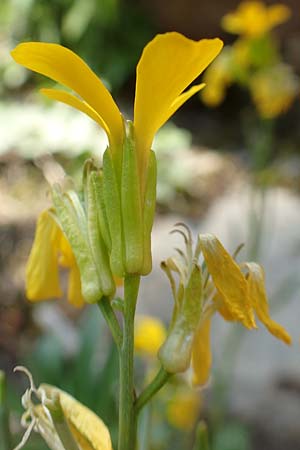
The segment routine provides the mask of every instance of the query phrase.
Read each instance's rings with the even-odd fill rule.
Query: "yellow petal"
[[[248,328],[252,328],[256,327],[251,304],[248,295],[248,288],[247,283],[243,274],[238,266],[231,256],[224,248],[218,239],[213,234],[199,234],[199,241],[208,271],[211,276],[215,286],[220,295],[220,297],[224,302],[226,308],[234,318]]]
[[[75,263],[70,269],[68,284],[68,293],[67,295],[69,303],[78,308],[82,307],[85,303],[82,295],[81,286],[80,274],[78,266],[76,262]]]
[[[183,92],[203,71],[217,55],[222,47],[222,42],[218,39],[206,39],[195,42],[178,33],[172,32],[157,36],[145,47],[137,67],[136,92],[134,110],[134,121],[137,147],[140,169],[143,177],[146,169],[149,153],[153,138],[156,132],[177,108],[172,109],[172,105]],[[178,101],[179,107],[183,102]]]
[[[54,89],[40,89],[41,93],[49,98],[66,104],[86,114],[93,120],[99,124],[101,128],[105,130],[110,141],[111,137],[109,129],[107,125],[99,114],[91,107],[85,102],[81,100],[77,97],[65,91]]]
[[[209,378],[212,361],[210,338],[211,316],[209,315],[202,323],[197,331],[194,339],[192,355],[193,379],[192,378],[193,385],[198,386],[202,386],[207,383]]]
[[[112,446],[109,431],[104,423],[95,413],[72,397],[72,396],[63,391],[48,385],[40,385],[48,390],[54,389],[59,392],[60,403],[73,435],[82,450],[112,450]]]
[[[82,59],[70,50],[58,44],[30,42],[20,44],[11,52],[12,56],[16,62],[31,70],[46,76],[68,87],[78,94],[84,101],[94,109],[107,125],[110,132],[112,147],[121,145],[123,138],[123,124],[120,112],[111,95],[99,78],[95,74]]]
[[[60,265],[69,269],[68,292],[67,296],[69,303],[76,307],[82,307],[84,304],[84,300],[82,294],[81,285],[80,272],[75,258],[71,247],[68,241],[63,233],[61,233],[59,244],[59,250],[60,254],[59,259],[59,263]]]
[[[289,19],[291,15],[291,11],[286,5],[282,4],[273,4],[275,5],[271,5],[268,9],[268,18],[269,28],[273,28],[273,27],[285,22]]]
[[[189,89],[176,98],[170,106],[168,110],[166,110],[166,113],[164,118],[163,119],[163,123],[165,123],[185,102],[198,92],[205,87],[205,83],[201,83],[201,84],[193,86]]]
[[[255,263],[246,263],[242,265],[248,269],[247,280],[249,288],[249,294],[251,302],[256,313],[259,319],[267,328],[273,335],[287,344],[291,344],[291,337],[282,326],[273,321],[270,316],[267,296],[265,288],[265,280],[263,268],[259,264]]]
[[[27,298],[32,301],[38,301],[55,297],[62,297],[62,292],[60,288],[58,268],[58,245],[60,238],[60,231],[58,227],[47,211],[45,211],[40,214],[37,225],[34,241],[26,268],[26,290]]]

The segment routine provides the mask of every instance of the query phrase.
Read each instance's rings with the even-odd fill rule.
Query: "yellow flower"
[[[196,392],[187,386],[184,386],[177,388],[171,399],[168,403],[167,408],[167,418],[170,424],[174,427],[178,429],[186,432],[191,430],[195,425],[199,415],[199,411],[201,406],[201,399],[199,395],[194,393]]]
[[[66,238],[49,211],[47,210],[41,213],[38,220],[35,237],[27,265],[26,270],[26,290],[27,298],[32,301],[38,301],[55,297],[60,297],[63,295],[60,284],[59,275],[59,266],[69,268],[68,301],[73,305],[79,307],[83,305],[83,300],[81,290],[80,273],[70,245]]]
[[[145,47],[137,67],[136,90],[134,109],[134,134],[141,184],[143,186],[148,163],[151,145],[156,132],[190,97],[203,88],[203,84],[194,86],[187,91],[184,91],[205,69],[222,49],[222,42],[218,39],[204,39],[197,42],[191,40],[176,32],[171,32],[162,35],[158,35]],[[53,89],[42,89],[43,93],[49,97],[70,105],[86,114],[99,124],[107,132],[112,154],[117,167],[122,159],[122,145],[124,138],[124,126],[121,114],[111,95],[101,81],[82,59],[70,50],[57,44],[31,42],[18,45],[11,53],[14,60],[25,67],[48,77],[72,90],[76,95],[69,92]]]
[[[269,119],[277,116],[287,111],[299,91],[299,82],[296,76],[288,65],[282,64],[277,64],[277,65],[258,71],[251,77],[250,84],[250,91],[258,112],[261,117]]]
[[[177,371],[173,362],[175,358],[186,362],[185,367],[178,365],[178,371],[186,370],[191,362],[193,369],[193,385],[202,385],[206,383],[209,377],[212,359],[210,347],[210,332],[211,320],[214,313],[219,312],[225,320],[241,322],[240,323],[250,330],[256,328],[254,313],[273,335],[287,344],[291,344],[291,338],[282,326],[273,321],[270,316],[264,280],[264,273],[262,267],[255,263],[245,263],[239,266],[214,235],[208,234],[200,234],[195,252],[193,254],[191,237],[190,233],[185,237],[187,248],[187,254],[180,253],[178,257],[171,258],[165,262],[165,270],[170,280],[175,301],[175,317],[172,321],[166,343],[159,352],[160,358],[166,370]],[[197,325],[194,329],[187,328],[182,332],[179,341],[177,335],[173,336],[172,332],[176,329],[176,322],[184,323],[183,315],[189,317],[194,300],[187,295],[193,266],[197,264],[201,252],[203,256],[205,269],[202,268],[202,294],[198,301],[201,306],[201,313]],[[180,279],[178,290],[171,272],[179,273]],[[177,355],[172,354],[172,348],[177,348]],[[183,353],[180,358],[181,348]]]
[[[137,316],[135,326],[135,333],[134,344],[136,351],[151,357],[155,357],[159,349],[163,343],[166,337],[166,330],[164,325],[160,319],[146,315]]]
[[[206,71],[204,75],[203,82],[208,83],[205,89],[200,93],[202,101],[207,105],[211,107],[215,107],[222,103],[225,97],[226,89],[232,82],[232,67],[233,63],[232,58],[232,49],[229,47],[225,47],[222,52],[210,66]]]
[[[270,31],[274,27],[287,21],[290,16],[290,10],[286,5],[280,4],[275,4],[268,7],[262,2],[258,1],[245,1],[240,3],[236,11],[225,15],[222,20],[222,25],[225,30],[230,33],[242,35],[252,38],[259,37]]]
[[[205,39],[195,42],[175,32],[157,35],[144,49],[137,67],[136,76],[136,90],[134,106],[134,122],[126,124],[114,100],[101,81],[82,59],[65,47],[56,44],[40,43],[25,43],[18,45],[12,53],[14,60],[29,69],[42,74],[71,89],[74,93],[53,89],[43,89],[42,92],[47,96],[67,104],[85,113],[106,131],[109,141],[109,146],[103,156],[103,177],[99,182],[93,195],[101,197],[100,215],[105,216],[105,227],[100,230],[106,247],[102,249],[109,264],[106,271],[121,277],[130,274],[146,275],[152,270],[151,234],[154,217],[156,193],[156,159],[151,147],[155,133],[189,98],[204,87],[203,83],[185,90],[211,62],[221,50],[222,42],[218,39]],[[103,294],[111,294],[113,285],[105,286],[101,280],[99,284],[93,275],[93,283],[83,283],[88,277],[82,276],[82,290],[86,301],[93,302]],[[81,258],[82,265],[79,263],[80,253],[75,251],[76,242],[72,242],[63,223],[62,227],[71,244],[81,272],[84,265],[86,275],[90,275],[85,259]],[[62,205],[62,214],[66,206]],[[95,238],[101,235],[94,233]],[[86,246],[83,238],[82,244]],[[105,236],[102,231],[107,231]]]

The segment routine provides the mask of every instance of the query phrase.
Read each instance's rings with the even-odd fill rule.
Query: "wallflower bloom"
[[[166,370],[172,372],[183,371],[187,369],[191,362],[193,369],[193,385],[202,385],[206,383],[209,377],[212,359],[210,347],[210,327],[213,314],[217,312],[226,320],[239,322],[247,328],[252,329],[256,328],[254,313],[273,335],[287,344],[291,343],[291,338],[282,326],[273,321],[270,316],[267,297],[264,282],[264,273],[262,267],[255,263],[245,263],[239,266],[225,249],[217,238],[210,234],[200,234],[195,252],[192,251],[191,233],[185,236],[187,250],[186,254],[180,251],[179,256],[171,258],[164,262],[163,267],[170,281],[175,302],[174,314],[167,339],[159,353],[161,361]],[[200,310],[193,327],[187,327],[185,318],[195,317],[195,300],[200,305]],[[201,282],[202,286],[198,291],[198,298],[195,299],[195,289],[191,290],[191,285],[195,286]],[[179,284],[177,288],[172,272],[179,274]],[[179,337],[176,325],[177,321],[181,326],[182,332]],[[201,267],[198,261],[202,252],[204,263]],[[198,281],[191,284],[191,278],[197,276]],[[198,273],[194,268],[198,266]]]
[[[145,182],[145,177],[152,141],[156,132],[190,97],[203,88],[203,84],[191,87],[188,91],[184,91],[205,69],[221,50],[222,42],[218,39],[204,39],[197,42],[191,40],[176,32],[172,32],[158,35],[145,47],[137,67],[136,91],[134,107],[134,131],[141,182]],[[30,42],[19,44],[12,52],[12,56],[16,62],[29,69],[44,75],[65,86],[72,90],[77,96],[69,92],[53,89],[42,89],[42,93],[49,97],[70,105],[86,114],[99,124],[107,133],[114,159],[119,162],[122,156],[122,147],[125,131],[121,114],[111,95],[101,81],[82,59],[70,50],[60,45],[55,44]]]
[[[257,1],[245,1],[240,3],[236,11],[225,15],[222,20],[222,26],[227,32],[253,38],[259,37],[270,31],[274,27],[287,21],[290,16],[290,10],[286,5],[280,4],[276,4],[269,6],[265,6],[263,2]]]
[[[25,43],[18,45],[12,54],[15,61],[27,68],[44,75],[65,86],[74,92],[52,89],[41,89],[44,95],[67,104],[85,113],[104,129],[108,136],[109,144],[103,158],[103,175],[95,187],[102,209],[99,221],[101,244],[98,248],[102,248],[104,261],[106,261],[105,251],[109,256],[110,269],[115,276],[123,277],[128,274],[148,274],[152,268],[151,245],[151,232],[154,218],[156,191],[156,159],[151,147],[155,133],[189,98],[203,88],[205,84],[200,84],[185,90],[203,71],[219,53],[223,44],[219,39],[205,39],[195,42],[178,33],[172,32],[157,36],[145,47],[137,67],[136,88],[134,107],[134,122],[126,124],[113,98],[101,81],[82,59],[65,47],[56,44],[40,43]],[[92,302],[99,300],[101,293],[111,293],[113,289],[107,267],[107,277],[98,286],[95,277],[84,284],[85,278],[82,274],[82,263],[87,270],[86,261],[81,258],[81,264],[78,258],[81,254],[79,250],[75,251],[72,241],[70,243],[81,273],[82,290],[85,300]],[[74,235],[65,228],[74,220],[68,216],[66,227],[62,222],[62,228],[68,239]],[[86,246],[89,239],[82,239],[82,244]],[[61,217],[65,218],[64,211],[65,205],[61,210]],[[96,238],[96,232],[92,232],[91,236]]]

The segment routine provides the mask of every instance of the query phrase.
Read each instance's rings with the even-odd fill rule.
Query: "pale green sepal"
[[[137,155],[133,140],[130,135],[124,140],[123,157],[121,188],[121,199],[125,252],[125,270],[127,274],[136,274],[141,272],[143,263],[143,226],[141,202],[141,193],[140,183],[137,160]]]
[[[83,234],[80,226],[79,226],[75,212],[72,213],[72,206],[62,194],[57,186],[54,186],[52,190],[52,195],[55,212],[66,236],[70,244],[80,271],[82,294],[85,300],[89,303],[95,303],[103,296],[98,277],[97,269],[93,260],[87,237]]]
[[[100,171],[94,171],[90,174],[94,189],[95,192],[97,208],[99,225],[102,237],[103,237],[105,244],[109,251],[111,251],[111,239],[109,230],[109,226],[106,213],[105,206],[103,188],[103,174],[102,170]]]
[[[184,289],[183,298],[178,301],[180,308],[177,312],[165,342],[159,351],[158,355],[164,369],[171,373],[183,372],[189,367],[190,363],[194,336],[200,321],[202,301],[202,288],[201,269],[197,264],[193,264],[191,274],[187,283]],[[179,294],[182,295],[182,289]]]
[[[117,179],[112,160],[110,149],[107,148],[103,156],[103,189],[105,206],[111,239],[111,244],[110,263],[113,274],[121,278],[124,276],[124,261],[122,224],[121,209],[120,194],[119,192]]]
[[[146,275],[150,273],[152,269],[151,236],[155,212],[156,200],[157,169],[156,157],[154,152],[151,149],[149,156],[147,176],[144,201],[143,218],[143,262],[142,275]]]
[[[88,178],[87,183],[88,211],[88,235],[93,258],[97,269],[101,287],[103,294],[107,296],[112,296],[115,291],[115,285],[111,271],[109,262],[109,258],[106,246],[102,237],[98,219],[98,208],[96,192],[94,188],[93,177],[94,179],[95,172],[91,172]]]

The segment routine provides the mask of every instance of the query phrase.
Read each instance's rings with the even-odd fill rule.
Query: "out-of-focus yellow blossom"
[[[174,427],[180,430],[187,432],[194,428],[199,416],[199,412],[201,407],[201,398],[199,392],[195,392],[194,390],[187,386],[183,386],[176,389],[167,405],[167,418],[170,424]]]
[[[134,346],[137,352],[144,354],[151,357],[155,357],[159,349],[165,340],[166,338],[166,330],[164,325],[162,321],[154,317],[146,315],[140,315],[136,317],[135,325],[135,329]]]
[[[222,103],[225,97],[227,87],[231,84],[232,80],[231,72],[232,70],[232,55],[231,48],[225,47],[222,52],[210,66],[206,71],[204,75],[203,81],[207,84],[205,89],[201,91],[201,97],[204,103],[209,106],[213,107],[217,106]]]
[[[250,84],[250,90],[252,97],[260,116],[268,119],[276,117],[288,110],[296,96],[299,89],[299,82],[296,76],[288,65],[282,64],[278,64],[278,65],[258,71],[251,77]]]
[[[192,251],[192,242],[190,232],[185,238],[187,249],[186,254],[180,253],[178,257],[169,258],[165,263],[165,270],[171,283],[173,293],[175,300],[175,320],[182,317],[183,312],[188,313],[188,304],[184,304],[185,295],[184,293],[187,287],[186,278],[190,276],[192,266],[197,263],[202,252],[205,270],[199,268],[202,272],[202,298],[197,299],[201,306],[201,315],[195,330],[186,329],[185,337],[190,344],[184,341],[183,332],[178,346],[178,353],[181,348],[190,355],[193,369],[193,385],[202,385],[206,383],[209,377],[212,359],[210,347],[210,331],[211,319],[214,313],[219,312],[226,320],[239,322],[249,329],[257,328],[255,323],[254,312],[273,335],[287,344],[291,344],[291,338],[282,326],[270,319],[268,303],[264,281],[264,273],[262,267],[255,263],[245,263],[240,267],[226,250],[215,236],[210,234],[200,234],[195,252]],[[162,363],[167,370],[172,371],[172,361],[175,357],[168,350],[173,348],[171,340],[178,342],[177,336],[171,335],[174,327],[172,322],[166,342],[159,353]],[[178,289],[171,271],[179,274],[180,279]],[[189,364],[190,359],[185,357],[184,361],[187,361],[187,366],[180,370],[186,370]]]
[[[74,306],[79,307],[83,305],[83,299],[81,291],[80,273],[70,245],[60,228],[49,211],[45,210],[40,215],[37,224],[36,232],[34,241],[26,268],[26,290],[27,298],[32,301],[38,301],[55,297],[60,297],[63,295],[60,284],[59,275],[59,266],[69,269],[68,300]]]
[[[222,19],[222,25],[225,30],[231,33],[253,38],[262,36],[276,26],[281,24],[288,20],[290,16],[290,10],[285,4],[274,4],[270,6],[266,6],[263,2],[257,1],[246,1],[239,4],[238,8],[233,12],[225,15]]]

